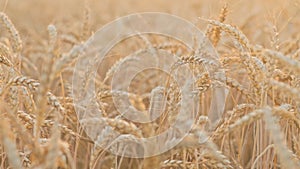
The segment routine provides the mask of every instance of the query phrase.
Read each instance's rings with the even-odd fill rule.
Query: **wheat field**
[[[236,169],[267,169],[271,168],[300,169],[300,0],[186,0],[153,0],[149,1],[123,0],[0,0],[0,163],[0,168],[69,169],[174,169],[178,168],[209,169],[229,168]],[[74,70],[78,61],[84,59],[84,44],[105,25],[120,17],[139,12],[161,12],[178,16],[194,24],[205,36],[209,46],[217,52],[218,58],[210,59],[210,53],[201,48],[202,43],[193,37],[195,46],[191,49],[176,39],[152,34],[135,36],[125,39],[112,47],[96,70],[94,105],[87,105],[102,113],[82,120],[82,116],[77,110],[75,101],[81,101],[74,94],[74,90],[84,90],[89,87],[91,73],[88,67],[83,72],[86,78],[78,79],[79,86],[74,89]],[[115,141],[120,141],[126,145],[138,138],[146,138],[155,136],[173,127],[177,118],[182,110],[187,115],[190,111],[194,119],[191,128],[180,142],[166,151],[150,157],[134,158],[112,153],[118,151],[125,154],[127,150],[121,144],[113,145]],[[113,84],[119,87],[128,79],[127,71],[143,52],[160,49],[176,58],[171,72],[153,69],[138,72],[131,80],[126,90],[112,90]],[[132,107],[146,117],[157,115],[157,111],[162,111],[156,119],[148,123],[142,123],[125,118],[118,108],[118,101],[124,99],[125,94]],[[181,90],[180,85],[184,80],[173,79],[173,74],[185,73],[181,67],[187,67],[194,79],[187,82],[192,85],[193,101],[186,100],[185,90]],[[156,59],[169,63],[168,59],[155,55],[154,59],[146,57],[142,63],[151,64]],[[227,92],[225,101],[221,95],[215,96],[213,92],[220,89]],[[160,140],[162,145],[172,144],[172,139]],[[221,73],[217,74],[207,69],[216,66]],[[116,138],[108,131],[117,131],[121,136]],[[174,27],[175,31],[184,31]]]

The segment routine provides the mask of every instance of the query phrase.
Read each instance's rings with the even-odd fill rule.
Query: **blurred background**
[[[201,17],[213,19],[217,19],[220,10],[226,3],[229,8],[229,13],[226,19],[228,23],[233,23],[241,28],[246,35],[250,35],[249,39],[255,41],[259,40],[262,44],[264,39],[259,38],[265,33],[270,32],[268,26],[271,25],[280,25],[280,36],[285,37],[285,31],[292,32],[296,32],[300,22],[294,18],[299,18],[299,1],[293,0],[226,0],[189,0],[185,1],[179,0],[102,0],[14,0],[0,0],[0,10],[4,11],[11,19],[21,33],[22,39],[26,39],[33,34],[39,32],[38,34],[46,34],[47,25],[52,24],[56,25],[59,30],[74,28],[73,31],[75,31],[84,19],[84,13],[86,5],[90,8],[91,16],[91,26],[94,31],[100,28],[105,24],[121,16],[138,12],[164,12],[176,15],[185,18],[194,23],[199,25],[200,28],[205,28],[201,22],[196,18]]]

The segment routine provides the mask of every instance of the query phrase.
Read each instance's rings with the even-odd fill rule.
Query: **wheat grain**
[[[35,80],[25,76],[18,76],[12,79],[7,83],[10,85],[21,86],[28,87],[30,90],[35,91],[36,91],[40,84]]]

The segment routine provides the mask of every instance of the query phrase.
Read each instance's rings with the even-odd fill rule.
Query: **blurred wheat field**
[[[300,168],[300,0],[255,0],[251,1],[241,0],[190,0],[186,1],[174,0],[154,0],[148,1],[126,0],[43,0],[0,0],[0,76],[0,168],[67,168],[90,169],[163,168],[193,168],[197,169],[224,168],[267,169],[271,168],[294,169]],[[220,77],[214,76],[205,69],[205,64],[211,63],[202,56],[201,51],[188,52],[183,44],[168,38],[151,35],[143,37],[133,37],[121,42],[112,48],[98,70],[96,85],[97,106],[103,114],[97,121],[119,132],[126,138],[137,137],[141,138],[154,136],[169,128],[178,114],[182,94],[174,79],[169,79],[168,85],[161,89],[169,77],[164,72],[149,70],[136,75],[125,93],[129,95],[130,102],[136,109],[147,114],[154,106],[159,107],[163,100],[159,97],[164,97],[166,104],[161,117],[149,124],[133,122],[121,116],[115,106],[113,97],[121,97],[120,93],[111,90],[110,84],[114,74],[123,62],[133,59],[128,57],[133,52],[147,50],[148,46],[165,50],[177,57],[177,64],[191,67],[197,80],[193,82],[198,101],[198,110],[195,114],[196,121],[192,129],[179,145],[162,154],[147,158],[130,158],[115,155],[95,142],[85,131],[79,121],[73,104],[72,85],[72,75],[77,59],[82,56],[81,45],[101,27],[119,17],[138,12],[163,12],[181,17],[196,25],[207,37],[219,55],[218,62],[225,74]],[[212,91],[221,86],[229,90],[223,113],[212,118],[209,112]],[[97,135],[101,139],[107,133]]]

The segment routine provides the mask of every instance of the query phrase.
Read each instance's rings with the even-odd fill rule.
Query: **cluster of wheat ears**
[[[181,105],[181,92],[176,82],[163,72],[152,70],[142,72],[134,78],[128,90],[120,92],[110,90],[110,83],[113,75],[121,65],[134,58],[128,56],[128,50],[140,52],[153,48],[166,50],[178,58],[176,68],[185,65],[192,69],[196,79],[194,92],[197,98],[198,110],[195,114],[195,122],[191,130],[180,144],[168,151],[156,156],[145,158],[131,158],[114,155],[108,148],[99,145],[86,134],[77,117],[73,103],[72,88],[72,72],[77,59],[82,55],[82,44],[92,33],[89,26],[90,17],[88,7],[86,11],[81,32],[70,34],[61,33],[54,24],[48,26],[48,37],[36,43],[29,41],[23,42],[22,35],[5,13],[0,13],[1,28],[0,49],[0,168],[99,168],[103,169],[120,168],[245,168],[278,168],[293,169],[300,168],[300,34],[292,34],[283,41],[279,39],[280,32],[277,25],[272,25],[270,31],[270,45],[266,47],[250,41],[240,28],[226,22],[229,8],[226,4],[220,11],[219,19],[209,19],[199,18],[199,22],[207,25],[207,29],[203,31],[219,54],[218,65],[225,73],[220,76],[214,76],[204,68],[215,63],[204,58],[204,51],[187,51],[185,46],[179,42],[168,38],[149,35],[134,37],[117,45],[108,53],[103,65],[99,69],[96,82],[96,99],[102,115],[90,123],[101,123],[123,135],[122,140],[154,136],[169,128],[176,118]],[[165,107],[160,117],[149,124],[136,123],[122,117],[116,109],[112,98],[122,97],[122,92],[129,95],[130,102],[136,109],[146,113],[154,107],[159,107],[164,101]],[[219,87],[225,87],[229,92],[223,113],[215,116],[213,122],[209,113],[212,90]],[[103,131],[97,137],[108,139],[109,135]],[[169,79],[166,86],[165,79]]]

